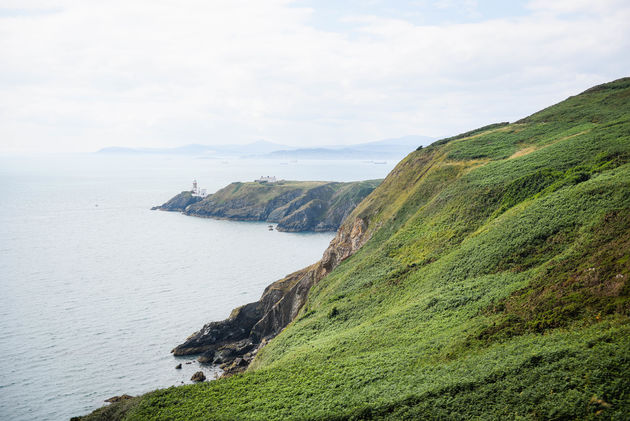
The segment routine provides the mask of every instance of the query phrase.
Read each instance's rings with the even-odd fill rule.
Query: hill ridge
[[[206,384],[162,390],[93,412],[87,419],[106,419],[114,414],[125,419],[517,419],[622,419],[630,413],[630,323],[630,78],[623,78],[588,90],[509,125],[486,128],[472,136],[443,139],[410,154],[347,216],[321,262],[304,270],[316,275],[302,285],[298,309],[287,323],[286,312],[278,312],[278,322],[289,324],[258,351],[246,373]]]

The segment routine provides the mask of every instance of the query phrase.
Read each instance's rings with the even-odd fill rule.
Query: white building
[[[278,181],[275,176],[261,176],[259,179],[255,180],[255,182],[262,183],[274,183]]]
[[[191,189],[192,196],[199,197],[205,197],[207,194],[207,189],[200,189],[198,186],[197,179],[193,180],[192,191]]]

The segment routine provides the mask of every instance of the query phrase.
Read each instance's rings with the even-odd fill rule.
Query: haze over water
[[[175,371],[177,362],[194,361],[194,357],[175,359],[169,351],[206,322],[226,318],[233,307],[257,300],[266,285],[319,259],[334,234],[330,233],[283,233],[267,230],[267,224],[213,220],[149,210],[182,190],[188,190],[194,177],[211,193],[233,181],[249,181],[266,174],[286,179],[351,181],[384,177],[396,162],[379,165],[358,161],[303,161],[292,163],[268,160],[216,160],[161,156],[82,156],[0,157],[0,355],[0,419],[23,420],[59,420],[86,413],[103,405],[104,399],[125,393],[135,395],[159,388],[188,382],[193,372],[201,369],[195,362]],[[202,368],[211,379],[212,367]]]

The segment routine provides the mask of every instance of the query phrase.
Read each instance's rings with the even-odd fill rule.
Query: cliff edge
[[[221,364],[227,375],[243,371],[252,360],[259,349],[275,336],[295,318],[305,302],[311,287],[357,250],[369,239],[366,220],[360,217],[354,217],[345,222],[324,253],[322,259],[315,264],[286,276],[268,286],[263,293],[259,301],[241,306],[233,310],[229,317],[222,321],[208,323],[171,351],[175,356],[200,354],[199,362]]]
[[[264,221],[277,224],[276,229],[280,231],[294,232],[309,231],[336,231],[344,220],[364,198],[380,184],[381,179],[355,182],[285,181],[271,183],[247,182],[238,182],[232,183],[216,192],[203,198],[193,195],[189,192],[183,192],[163,204],[152,209],[182,212],[187,215],[244,221]]]

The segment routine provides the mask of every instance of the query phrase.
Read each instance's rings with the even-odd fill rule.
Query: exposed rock
[[[228,377],[235,374],[245,371],[250,361],[243,358],[237,358],[230,364],[224,364],[220,367],[224,370],[222,377]]]
[[[198,202],[202,200],[202,198],[198,196],[193,196],[191,191],[184,191],[170,199],[170,200],[160,206],[156,206],[151,208],[151,210],[176,211],[183,211],[190,205]]]
[[[178,346],[171,351],[175,355],[189,355],[200,354],[211,350],[215,351],[224,345],[234,343],[248,338],[252,328],[260,319],[262,315],[260,302],[255,302],[237,308],[233,310],[228,319],[218,322],[212,322],[207,324],[199,331],[188,337],[183,344]]]
[[[206,376],[205,375],[202,371],[197,371],[199,372],[194,373],[192,377],[191,376],[191,381],[198,382],[202,382],[206,380]]]
[[[181,363],[179,364],[174,368],[177,369],[182,369],[182,364]]]
[[[256,346],[250,338],[235,342],[227,344],[222,346],[216,351],[215,356],[213,362],[215,364],[229,364],[233,362],[236,358],[245,354],[253,350]]]
[[[310,288],[331,271],[342,261],[358,250],[370,237],[365,219],[357,217],[344,223],[318,263],[291,274],[267,287],[259,301],[236,308],[226,320],[208,323],[199,331],[188,337],[186,341],[171,351],[176,355],[204,354],[199,358],[199,362],[221,364],[228,375],[243,371],[256,354],[259,349],[266,344],[267,340],[275,336],[296,317],[306,300]]]
[[[114,396],[110,398],[105,400],[104,402],[113,403],[119,402],[125,400],[133,398],[134,397],[126,394],[124,394],[120,396]]]
[[[213,362],[215,358],[215,351],[213,350],[209,350],[205,352],[196,360],[200,363],[204,364],[208,364],[213,363]]]

